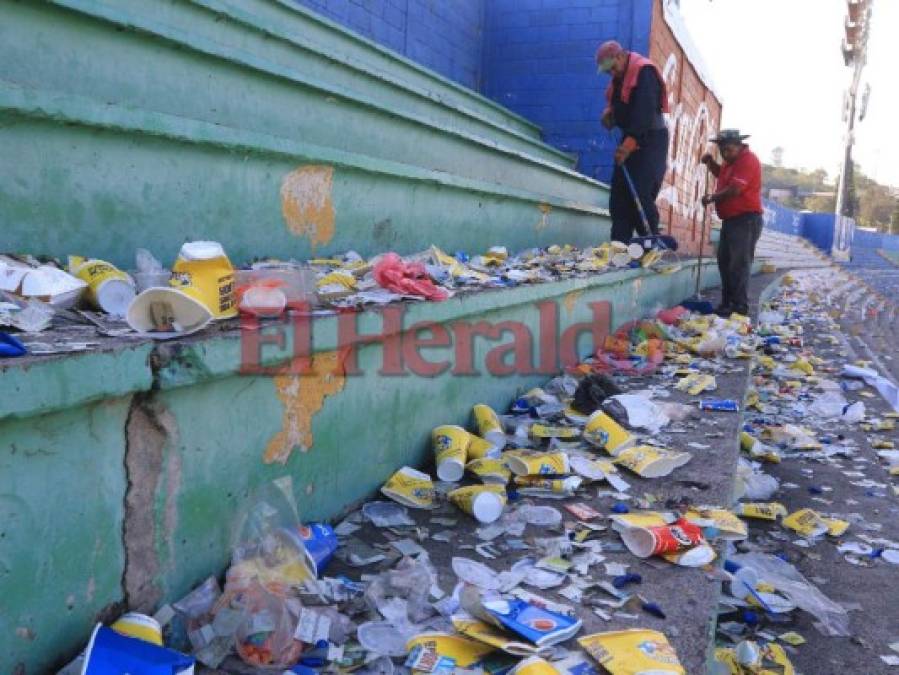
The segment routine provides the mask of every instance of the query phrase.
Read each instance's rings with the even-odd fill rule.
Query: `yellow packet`
[[[439,656],[451,658],[455,661],[455,665],[461,668],[465,668],[479,662],[484,656],[496,650],[493,646],[487,644],[462,635],[436,632],[419,634],[410,639],[406,645],[407,653],[419,645],[427,650],[436,652]]]
[[[782,524],[788,528],[807,538],[815,537],[823,534],[829,531],[830,527],[829,523],[815,511],[808,508],[803,508],[789,515],[783,519]]]
[[[773,521],[780,517],[786,516],[788,512],[784,505],[776,502],[768,503],[741,503],[737,505],[737,511],[740,516],[748,518],[767,520]]]
[[[637,629],[592,634],[578,639],[579,644],[612,675],[637,675],[650,672],[654,675],[686,675],[686,671],[680,663],[674,649],[667,640],[665,635],[657,631]]]
[[[685,514],[685,519],[703,527],[715,527],[719,532],[719,537],[726,540],[733,541],[744,540],[748,535],[747,525],[733,513],[727,510],[715,508],[710,509],[698,508],[690,508]]]
[[[799,646],[806,643],[805,638],[801,635],[793,631],[789,631],[779,635],[777,638],[793,646]]]
[[[452,623],[458,632],[477,641],[516,656],[525,656],[538,655],[550,652],[551,648],[541,649],[529,644],[511,639],[496,627],[475,619],[470,619],[459,616],[452,616]]]

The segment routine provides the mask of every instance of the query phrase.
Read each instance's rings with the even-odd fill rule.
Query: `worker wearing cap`
[[[761,201],[762,169],[758,158],[743,141],[749,137],[734,129],[726,129],[710,140],[718,145],[724,164],[719,164],[708,152],[700,159],[717,179],[716,192],[702,196],[702,205],[714,204],[719,218],[723,220],[717,258],[722,285],[722,302],[716,310],[717,314],[728,315],[733,312],[749,315],[748,285],[756,245],[763,227],[763,210]]]
[[[669,137],[663,114],[669,111],[666,87],[659,68],[649,59],[635,52],[624,50],[618,42],[608,41],[601,44],[596,54],[596,61],[600,72],[613,76],[606,90],[607,105],[602,116],[602,123],[608,129],[617,126],[622,131],[622,139],[615,152],[609,204],[612,222],[611,239],[628,243],[636,231],[642,234],[658,234],[659,214],[655,201],[660,191],[666,170]],[[622,167],[626,167],[652,232],[646,232],[632,192]]]

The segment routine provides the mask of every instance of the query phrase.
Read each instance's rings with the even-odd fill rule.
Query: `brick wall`
[[[481,73],[485,0],[294,0],[300,4],[459,83],[476,90],[481,88]]]
[[[579,172],[606,182],[611,178],[611,156],[615,143],[599,122],[604,103],[604,93],[608,78],[597,74],[594,57],[597,46],[604,40],[617,38],[625,47],[645,53],[649,43],[652,0],[488,0],[486,8],[483,94],[542,126],[547,143],[577,155]]]
[[[649,56],[661,68],[667,85],[671,112],[667,120],[671,139],[665,181],[658,203],[662,221],[687,253],[698,253],[703,220],[706,216],[706,242],[709,241],[709,216],[705,214],[699,198],[706,192],[707,171],[699,161],[708,144],[707,139],[718,130],[721,112],[721,104],[700,78],[665,19],[662,4],[664,0],[653,0]]]

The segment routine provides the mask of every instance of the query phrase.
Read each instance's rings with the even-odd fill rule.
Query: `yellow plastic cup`
[[[485,484],[499,484],[503,485],[507,484],[511,476],[511,472],[503,459],[498,459],[485,457],[469,461],[466,466],[467,470],[475,475]]]
[[[495,411],[489,406],[485,404],[476,404],[473,408],[473,412],[479,435],[494,445],[497,449],[502,450],[506,444],[506,436],[501,422]]]
[[[124,317],[136,294],[134,282],[129,275],[106,261],[75,256],[69,256],[68,263],[70,273],[88,284],[85,296],[95,307],[115,316]]]
[[[161,626],[156,620],[149,616],[135,612],[128,612],[120,617],[117,621],[112,624],[111,628],[120,634],[139,639],[153,644],[159,646],[163,645]]]
[[[509,675],[557,675],[561,672],[555,668],[546,660],[538,656],[534,656],[525,659],[517,664],[510,673]]]
[[[491,442],[474,434],[470,434],[470,443],[468,447],[468,460],[487,458],[497,458],[501,456],[501,451]]]
[[[434,499],[434,487],[430,477],[426,474],[406,466],[396,472],[384,485],[380,490],[384,495],[408,507],[429,509],[433,507]]]
[[[601,410],[596,410],[588,419],[584,429],[583,436],[585,440],[595,446],[603,448],[613,456],[619,451],[634,444],[634,439],[629,433],[611,417]]]
[[[443,425],[435,428],[432,432],[432,442],[435,454],[437,476],[441,481],[456,482],[463,478],[471,436],[463,427],[452,425]]]
[[[516,454],[506,456],[506,460],[511,471],[517,476],[534,476],[561,475],[569,472],[570,466],[568,455],[563,452],[553,452],[524,455]]]
[[[487,524],[496,521],[501,515],[507,500],[506,492],[503,486],[497,485],[479,485],[459,488],[448,493],[449,500],[464,512],[472,516],[482,523]]]
[[[172,269],[173,275],[170,284],[193,296],[208,308],[215,319],[231,318],[237,315],[234,270],[221,245],[217,242],[197,241],[184,244]]]

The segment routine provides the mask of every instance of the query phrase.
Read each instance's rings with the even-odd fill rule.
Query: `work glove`
[[[701,158],[701,163],[707,166],[711,164],[714,160],[714,158],[711,153],[705,153]]]
[[[715,196],[711,194],[706,194],[701,198],[701,202],[704,207],[707,206],[715,201]]]
[[[639,147],[635,139],[631,137],[625,137],[614,153],[614,160],[618,165],[622,165],[634,151],[638,149]]]

